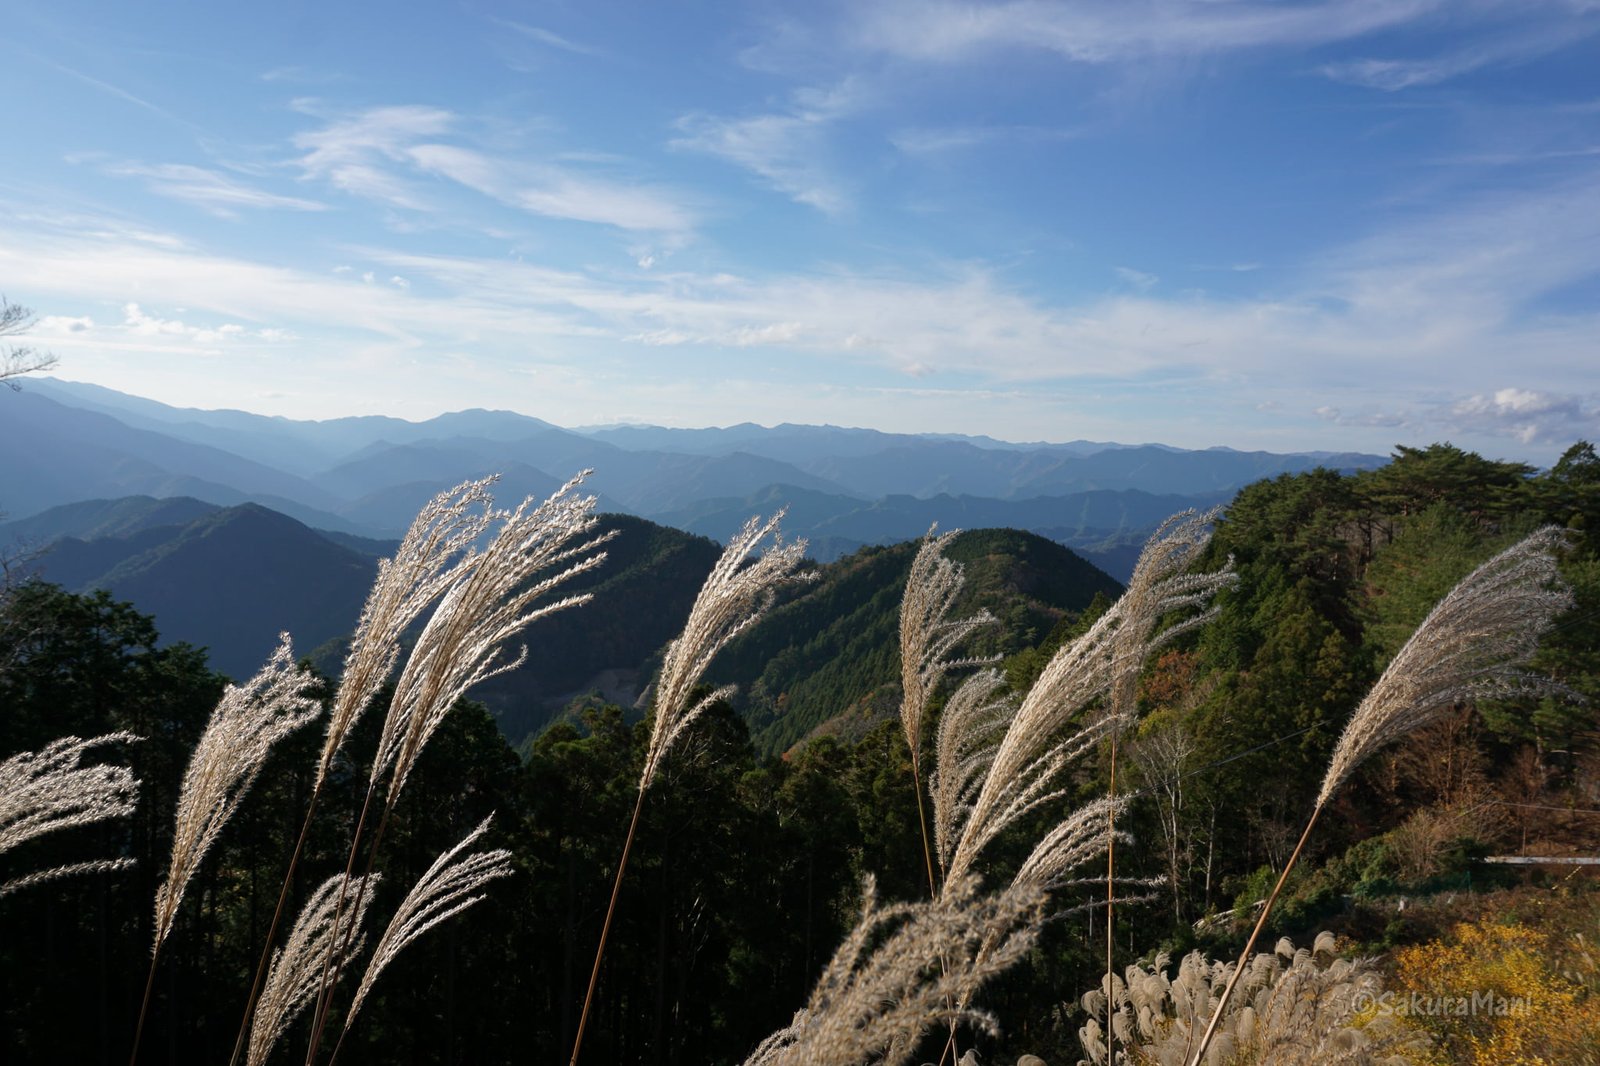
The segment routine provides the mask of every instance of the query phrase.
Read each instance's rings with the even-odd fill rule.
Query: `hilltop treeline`
[[[1387,467],[1351,475],[1318,470],[1250,485],[1225,511],[1211,546],[1215,566],[1231,555],[1240,578],[1208,625],[1167,649],[1141,680],[1142,724],[1124,749],[1119,779],[1142,791],[1121,860],[1129,878],[1163,878],[1119,918],[1121,965],[1165,946],[1237,944],[1230,912],[1258,898],[1264,870],[1281,864],[1315,795],[1330,749],[1357,701],[1436,599],[1479,561],[1531,529],[1551,522],[1573,531],[1564,570],[1578,598],[1536,664],[1578,693],[1600,698],[1600,457],[1580,443],[1545,473],[1442,446],[1399,450]],[[639,828],[583,1057],[589,1063],[736,1063],[795,1011],[848,926],[863,874],[874,874],[884,898],[915,899],[927,892],[908,757],[893,707],[896,595],[910,551],[870,548],[790,598],[710,672],[747,685],[746,715],[717,704],[664,769]],[[490,888],[490,900],[416,943],[377,988],[341,1062],[560,1062],[570,1044],[649,732],[634,712],[596,703],[567,715],[517,753],[478,704],[453,712],[419,762],[379,861],[394,895],[492,810],[492,843],[512,849],[518,874]],[[33,867],[87,853],[136,858],[133,871],[72,880],[0,898],[0,1057],[15,1062],[125,1062],[149,956],[151,899],[169,849],[178,780],[223,682],[192,647],[160,647],[152,620],[109,600],[34,583],[11,591],[0,613],[0,759],[60,737],[128,730],[147,739],[106,756],[131,765],[144,784],[134,819],[75,830],[6,858]],[[1595,703],[1550,700],[1459,709],[1422,742],[1368,765],[1341,798],[1278,924],[1293,934],[1348,913],[1361,898],[1448,883],[1484,850],[1561,849],[1595,838],[1600,776]],[[163,960],[144,1043],[150,1061],[226,1062],[322,742],[308,729],[283,744],[196,879]],[[1052,545],[983,533],[956,542],[976,605],[992,605],[1004,623],[989,640],[1011,684],[1020,689],[1110,601],[1090,573],[1065,579]],[[1030,1051],[1056,1063],[1076,1060],[1077,994],[1098,983],[1104,952],[1087,908],[1052,923],[1029,959],[984,992],[1006,1032],[981,1046],[985,1062]],[[297,873],[297,899],[339,867],[364,782],[348,774],[333,782]],[[377,739],[374,715],[350,744],[350,766],[364,766]],[[1072,783],[1083,798],[1105,791],[1105,760]]]

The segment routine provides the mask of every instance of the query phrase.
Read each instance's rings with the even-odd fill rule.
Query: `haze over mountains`
[[[730,650],[729,668],[747,685],[751,723],[766,746],[784,747],[839,713],[837,675],[874,690],[886,665],[855,647],[862,633],[890,627],[909,554],[861,549],[917,538],[930,527],[1009,531],[962,539],[990,571],[974,591],[1044,627],[1125,579],[1148,532],[1174,511],[1220,503],[1251,480],[1323,465],[1344,469],[1381,465],[1382,456],[1310,454],[1283,455],[1089,442],[1017,444],[989,439],[796,425],[687,430],[637,426],[568,429],[511,412],[471,410],[416,423],[380,416],[304,422],[238,412],[179,409],[94,386],[41,379],[17,393],[0,389],[0,504],[0,552],[39,551],[30,564],[42,577],[79,593],[102,589],[154,616],[164,639],[204,645],[213,666],[238,679],[254,672],[287,628],[298,650],[335,672],[377,566],[427,498],[468,478],[498,472],[500,501],[546,496],[577,470],[594,469],[586,485],[619,531],[606,566],[591,578],[595,602],[541,623],[536,661],[480,691],[513,740],[535,733],[574,698],[590,691],[627,705],[639,694],[653,656],[676,631],[723,540],[752,515],[787,507],[786,536],[807,538],[824,573],[761,640],[779,643],[753,659]],[[820,682],[802,682],[759,664],[798,661],[826,646]]]
[[[788,533],[809,538],[816,558],[830,560],[868,543],[890,543],[921,535],[934,520],[946,527],[1012,527],[1030,530],[1089,554],[1116,576],[1126,576],[1126,548],[1176,509],[1220,503],[1252,480],[1324,466],[1345,470],[1381,465],[1384,457],[1359,454],[1239,452],[1083,441],[1019,444],[979,437],[893,434],[863,429],[794,425],[686,429],[634,426],[564,429],[542,419],[503,411],[469,410],[415,423],[376,415],[310,422],[231,411],[181,409],[91,385],[38,378],[19,393],[0,394],[0,448],[15,459],[0,469],[0,505],[13,520],[84,500],[184,496],[226,507],[252,501],[319,529],[381,539],[398,537],[423,500],[468,477],[499,472],[502,499],[547,494],[579,469],[594,469],[585,489],[600,496],[600,510],[637,515],[721,540],[751,514],[789,504]]]

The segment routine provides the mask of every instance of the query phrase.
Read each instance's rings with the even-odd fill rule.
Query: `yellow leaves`
[[[1396,955],[1396,992],[1410,1022],[1435,1034],[1450,1061],[1486,1066],[1563,1066],[1600,1061],[1600,999],[1551,967],[1552,954],[1546,933],[1519,924],[1486,922],[1457,924],[1449,938],[1399,950]]]

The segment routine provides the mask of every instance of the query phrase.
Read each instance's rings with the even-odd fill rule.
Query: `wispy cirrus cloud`
[[[1187,0],[1090,0],[1069,4],[1035,0],[975,3],[952,0],[888,0],[856,6],[845,36],[857,47],[924,61],[962,61],[1009,47],[1049,51],[1075,62],[1096,64],[1165,56],[1186,56],[1269,47],[1306,47],[1347,40],[1406,23],[1442,9],[1444,0],[1343,0],[1290,4],[1243,0],[1226,3],[1194,3]]]
[[[1410,59],[1361,58],[1325,64],[1318,70],[1333,80],[1389,92],[1434,85],[1483,69],[1520,65],[1573,46],[1600,32],[1600,7],[1595,7],[1588,18],[1582,9],[1569,9],[1552,18],[1541,19],[1534,26],[1509,31],[1497,25],[1468,42],[1441,50],[1435,55]]]
[[[502,202],[541,215],[609,225],[626,230],[682,232],[692,229],[695,221],[688,211],[669,195],[650,186],[621,184],[590,174],[552,166],[500,159],[479,151],[446,144],[422,143],[406,148],[405,157],[420,170],[442,176]]]
[[[143,179],[152,192],[188,203],[220,217],[235,218],[238,209],[279,209],[299,211],[320,211],[328,209],[326,204],[302,198],[272,193],[246,184],[231,176],[211,169],[185,164],[149,164],[132,162],[106,164],[105,171],[113,175]]]
[[[419,210],[426,206],[419,192],[394,172],[393,164],[405,162],[404,149],[421,139],[442,135],[451,128],[456,116],[444,109],[418,105],[401,105],[376,108],[332,119],[319,129],[298,133],[292,143],[305,153],[296,160],[305,177],[326,180],[345,192],[400,208]],[[297,109],[314,115],[320,108],[314,101],[297,101]]]
[[[445,109],[412,105],[378,108],[330,120],[323,128],[295,136],[295,145],[306,152],[297,162],[307,177],[323,178],[348,191],[398,207],[420,210],[425,206],[414,180],[419,177],[440,177],[501,202],[542,216],[614,226],[622,230],[684,233],[692,229],[696,220],[675,194],[650,185],[619,182],[591,171],[493,154],[443,138],[469,139],[464,118]]]
[[[756,174],[773,188],[797,202],[831,215],[842,213],[851,207],[850,193],[829,168],[826,129],[855,110],[864,102],[860,83],[847,80],[829,89],[803,89],[795,92],[792,106],[782,111],[735,117],[695,113],[681,117],[676,126],[682,135],[670,141],[672,147],[715,155]]]
[[[578,55],[596,57],[603,55],[603,50],[595,47],[571,40],[546,28],[508,19],[492,18],[493,22],[539,44]]]

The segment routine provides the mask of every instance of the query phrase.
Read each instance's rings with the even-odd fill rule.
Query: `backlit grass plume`
[[[488,487],[496,479],[492,477],[463,483],[434,497],[420,510],[391,558],[383,559],[352,638],[332,707],[316,778],[298,840],[291,855],[242,1016],[230,1066],[245,1054],[245,1040],[256,1000],[266,976],[273,945],[299,861],[330,770],[348,735],[395,667],[404,631],[481,560],[475,544],[494,516]]]
[[[710,705],[733,694],[733,686],[723,686],[691,705],[690,697],[717,653],[735,637],[756,623],[774,600],[778,583],[792,578],[807,545],[803,539],[784,544],[778,526],[785,512],[781,509],[766,521],[755,515],[730,540],[699,591],[681,634],[668,646],[655,688],[653,725],[631,819],[624,841],[569,1061],[577,1066],[620,890],[643,807],[644,798],[667,754],[696,718]],[[773,542],[752,561],[746,562],[770,534]]]
[[[954,669],[993,662],[998,657],[950,658],[957,645],[974,631],[997,621],[987,610],[964,619],[948,618],[964,584],[964,568],[942,554],[959,531],[936,535],[931,527],[913,560],[901,604],[899,622],[902,694],[900,716],[909,751],[930,897],[938,892],[933,856],[935,844],[930,837],[922,800],[922,728],[932,696],[944,676]]]
[[[911,566],[900,609],[899,624],[902,690],[901,719],[914,767],[921,755],[921,731],[931,697],[941,680],[951,670],[994,662],[997,657],[950,658],[957,645],[975,630],[994,624],[996,619],[986,610],[961,620],[948,617],[964,584],[964,568],[942,554],[959,532],[954,530],[935,536],[932,530],[925,536]]]
[[[89,751],[108,744],[133,742],[141,739],[127,732],[116,732],[85,740],[72,736],[56,739],[37,752],[22,752],[0,762],[0,855],[44,834],[130,815],[136,807],[139,783],[128,767],[99,764],[83,765],[82,760]],[[0,896],[62,877],[120,869],[132,864],[132,859],[121,858],[73,863],[43,869],[0,883]]]
[[[321,711],[317,701],[305,694],[315,679],[296,668],[288,634],[282,634],[277,648],[264,668],[242,685],[229,685],[212,714],[185,771],[177,811],[169,874],[156,892],[153,955],[168,936],[189,882],[221,831],[243,801],[276,743],[311,721]]]
[[[731,538],[698,593],[682,633],[668,647],[655,691],[653,728],[640,781],[641,793],[649,788],[664,758],[687,728],[709,705],[732,694],[730,687],[721,688],[690,706],[689,699],[716,654],[734,638],[754,624],[773,602],[776,586],[790,577],[803,556],[806,541],[783,542],[777,526],[785,512],[781,510],[765,521],[756,516]],[[747,560],[770,534],[773,542],[747,565]]]
[[[1572,606],[1572,594],[1559,575],[1554,554],[1564,541],[1560,530],[1547,526],[1493,557],[1462,579],[1434,608],[1392,660],[1352,716],[1336,747],[1308,822],[1264,906],[1217,1007],[1190,1061],[1198,1064],[1214,1036],[1238,977],[1322,811],[1342,784],[1374,752],[1432,722],[1458,704],[1489,696],[1546,691],[1560,686],[1521,671],[1558,614]]]
[[[464,483],[434,497],[421,509],[392,557],[382,560],[351,642],[331,712],[316,782],[320,785],[349,732],[395,667],[402,633],[479,561],[473,544],[485,532],[493,515],[488,489],[494,477]]]
[[[509,875],[512,871],[510,851],[502,849],[462,854],[486,832],[492,819],[492,814],[457,844],[440,855],[418,880],[397,909],[375,949],[345,1017],[344,1032],[348,1030],[381,973],[407,947],[432,928],[485,898],[480,889],[492,880]]]
[[[275,1046],[294,1019],[309,1006],[318,987],[323,959],[333,945],[335,915],[341,904],[352,909],[347,918],[359,931],[370,897],[362,878],[347,879],[342,873],[327,880],[307,899],[284,947],[275,952],[251,1026],[247,1064],[257,1066],[266,1062]],[[358,935],[349,945],[349,955],[359,951],[364,939]]]
[[[1463,702],[1552,689],[1552,682],[1517,669],[1531,658],[1557,615],[1572,606],[1572,593],[1558,575],[1554,552],[1563,542],[1562,532],[1547,526],[1492,558],[1455,586],[1433,609],[1387,667],[1346,726],[1326,772],[1316,806],[1321,809],[1361,763],[1382,747],[1432,722]]]
[[[999,739],[1017,708],[1015,696],[1003,694],[1004,676],[992,668],[971,675],[950,695],[940,713],[935,745],[935,769],[928,782],[933,811],[935,845],[941,869],[947,869],[976,794],[984,782]]]
[[[315,679],[295,666],[289,635],[285,633],[267,665],[243,685],[229,685],[211,716],[186,769],[177,808],[172,852],[167,877],[157,889],[151,964],[129,1062],[136,1061],[162,945],[170,933],[187,886],[223,828],[241,804],[277,742],[311,721],[320,711],[320,705],[306,693]]]
[[[398,799],[422,750],[459,700],[478,683],[522,665],[528,654],[525,646],[514,656],[506,653],[507,645],[532,623],[551,614],[589,602],[593,594],[586,593],[550,600],[549,596],[565,582],[602,564],[607,555],[599,550],[616,532],[590,536],[599,522],[594,513],[595,498],[573,493],[591,471],[582,471],[536,507],[531,496],[511,512],[491,515],[500,525],[491,543],[456,573],[413,648],[395,684],[348,855],[346,875],[353,875],[360,847],[366,842],[368,873]],[[341,961],[330,951],[321,983],[307,1063],[314,1059],[327,1022],[328,1005]],[[390,775],[381,817],[369,843],[363,836],[376,792],[385,774]],[[342,918],[335,908],[336,931]]]
[[[922,1037],[936,1025],[970,1024],[991,1032],[997,1028],[991,1015],[967,1006],[980,986],[1021,959],[1033,944],[1045,912],[1044,892],[1032,886],[1017,886],[995,895],[979,895],[975,877],[947,882],[938,899],[918,903],[879,905],[870,877],[866,883],[861,918],[823,972],[807,1004],[790,1025],[765,1040],[746,1061],[745,1066],[838,1066],[870,1062],[891,1066],[911,1061]]]
[[[516,657],[505,654],[506,645],[533,621],[591,600],[589,593],[540,602],[563,583],[602,564],[606,554],[595,550],[611,537],[610,533],[584,540],[596,527],[595,497],[572,494],[588,472],[584,471],[535,507],[531,496],[504,518],[494,539],[445,592],[410,655],[397,683],[370,777],[375,784],[385,772],[392,772],[386,803],[391,806],[403,788],[419,754],[452,707],[474,685],[519,666],[526,658],[525,646]]]

